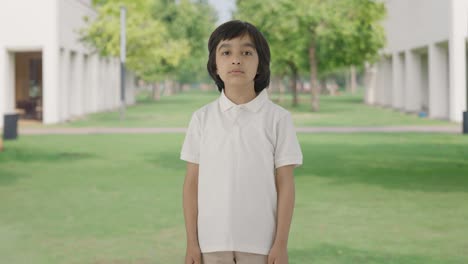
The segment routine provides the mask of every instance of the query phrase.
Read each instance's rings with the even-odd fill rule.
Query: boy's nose
[[[240,60],[239,57],[235,56],[234,55],[232,62],[232,64],[240,64]]]

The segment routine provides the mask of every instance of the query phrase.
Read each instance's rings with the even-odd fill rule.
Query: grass
[[[182,134],[144,135],[20,136],[19,141],[5,141],[5,152],[0,153],[0,254],[3,263],[181,263],[185,248],[185,238],[181,195],[185,165],[178,158],[183,138]],[[289,245],[290,263],[342,264],[359,263],[407,264],[468,263],[468,204],[468,138],[461,135],[402,133],[382,134],[299,134],[305,163],[295,171],[296,187],[296,204]]]
[[[300,103],[297,107],[291,107],[291,94],[285,94],[280,104],[291,112],[296,126],[386,126],[409,125],[424,125],[428,126],[439,125],[457,126],[457,124],[441,120],[433,120],[426,118],[420,118],[413,114],[407,114],[388,108],[376,107],[363,104],[362,94],[353,95],[347,94],[339,96],[321,96],[321,108],[319,112],[310,112],[310,94],[299,95]],[[220,95],[217,91],[202,92],[197,90],[193,90],[175,95],[161,97],[160,101],[156,102],[150,99],[148,93],[142,92],[137,98],[137,104],[126,109],[126,120],[120,122],[118,110],[87,115],[77,120],[63,124],[48,126],[44,127],[186,127],[193,111],[214,100]],[[276,101],[279,96],[273,93],[270,98]]]

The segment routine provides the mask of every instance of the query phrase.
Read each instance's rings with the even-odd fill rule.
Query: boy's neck
[[[248,88],[242,87],[225,87],[224,90],[226,97],[234,103],[238,105],[247,103],[254,99],[257,96],[255,92],[254,87]]]

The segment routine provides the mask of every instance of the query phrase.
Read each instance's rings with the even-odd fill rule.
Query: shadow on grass
[[[413,264],[418,264],[423,263],[427,264],[450,263],[461,263],[461,262],[436,259],[431,258],[427,256],[395,254],[371,251],[358,250],[346,247],[327,244],[321,244],[320,246],[309,249],[301,249],[289,248],[289,262],[292,264],[313,263],[322,264],[320,263],[341,264],[392,264],[396,263]]]
[[[9,185],[14,183],[21,178],[31,177],[30,176],[30,175],[19,174],[19,173],[14,171],[10,169],[0,167],[0,186],[5,185]],[[0,164],[1,166],[1,162]]]
[[[180,159],[180,155],[179,152],[175,152],[165,151],[164,152],[152,153],[146,153],[141,157],[144,159],[153,166],[157,167],[158,168],[174,170],[185,170],[186,162]]]
[[[360,183],[375,185],[390,189],[415,190],[427,192],[468,192],[468,151],[464,146],[447,144],[439,147],[432,144],[414,144],[410,143],[402,144],[372,144],[347,146],[346,144],[302,144],[304,159],[304,165],[295,171],[296,177],[304,177],[315,176],[329,178],[332,184],[338,185]]]
[[[69,151],[55,152],[49,152],[37,149],[13,148],[9,148],[3,152],[0,156],[0,164],[10,162],[71,162],[86,159],[90,159],[96,157],[96,155],[91,153],[86,153]]]
[[[24,166],[24,164],[34,163],[38,162],[43,163],[48,162],[52,163],[59,162],[73,162],[86,159],[91,159],[96,157],[96,154],[69,151],[55,152],[46,151],[34,148],[18,147],[19,146],[10,145],[0,154],[0,185],[5,185],[14,183],[18,178],[29,177],[29,173],[28,175],[19,174],[13,171],[14,167]]]

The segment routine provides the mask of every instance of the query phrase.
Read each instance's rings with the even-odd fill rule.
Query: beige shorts
[[[202,264],[267,264],[268,256],[259,254],[241,252],[233,251],[219,251],[221,252],[202,253]]]

